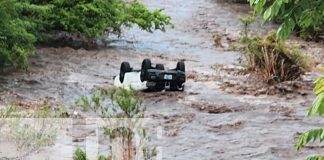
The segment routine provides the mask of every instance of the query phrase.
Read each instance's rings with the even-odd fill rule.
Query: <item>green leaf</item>
[[[324,156],[320,155],[317,155],[309,157],[308,156],[307,160],[324,160]]]
[[[307,116],[311,116],[316,114],[323,115],[324,113],[324,93],[322,93],[318,95],[312,104],[312,105],[307,114]]]
[[[277,37],[280,39],[286,39],[288,37],[295,27],[296,24],[292,18],[289,18],[285,20],[284,23],[281,24],[277,32]]]
[[[314,83],[315,83],[314,92],[314,93],[318,95],[319,94],[324,92],[324,77],[319,77],[321,78],[316,79]]]
[[[269,21],[271,17],[272,11],[272,7],[269,7],[265,12],[263,16],[263,18],[265,21]]]
[[[266,1],[267,0],[259,0],[256,2],[255,11],[259,14],[261,14],[263,11],[263,6],[265,5]]]
[[[282,1],[280,0],[275,1],[265,12],[264,11],[263,17],[265,21],[268,21],[272,19],[276,16],[277,16],[279,11],[282,4]]]
[[[253,6],[256,0],[248,0],[248,1],[250,4],[250,6]]]
[[[296,149],[299,150],[304,147],[304,145],[310,142],[310,141],[321,140],[321,141],[323,140],[322,136],[324,133],[324,128],[321,128],[317,129],[313,129],[306,132],[305,132],[298,137],[296,144]]]

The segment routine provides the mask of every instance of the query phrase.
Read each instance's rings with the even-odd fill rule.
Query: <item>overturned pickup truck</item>
[[[131,87],[136,90],[143,90],[147,89],[155,91],[169,90],[170,91],[184,91],[184,84],[186,80],[185,71],[185,65],[183,61],[178,62],[175,69],[165,70],[164,65],[162,64],[157,64],[153,67],[150,59],[144,59],[140,70],[136,70],[130,67],[130,64],[127,62],[122,62],[120,69],[120,74],[115,79],[115,86]]]

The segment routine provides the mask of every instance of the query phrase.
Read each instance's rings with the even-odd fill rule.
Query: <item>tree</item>
[[[136,1],[127,3],[122,0],[76,0],[72,1],[66,0],[48,0],[44,1],[34,0],[30,0],[26,4],[30,5],[47,6],[51,8],[50,13],[46,13],[36,18],[41,18],[43,22],[43,32],[56,31],[65,31],[73,33],[79,33],[90,38],[96,38],[102,35],[106,32],[120,34],[123,27],[130,27],[134,24],[137,24],[143,30],[151,32],[154,30],[160,30],[165,31],[165,26],[171,24],[170,17],[163,14],[161,10],[150,11],[142,4]],[[23,17],[30,18],[34,18],[34,14],[24,14]],[[26,8],[24,8],[26,12],[30,11]]]
[[[32,54],[34,47],[33,45],[36,40],[36,36],[29,32],[30,27],[31,29],[31,24],[24,20],[19,18],[19,15],[16,10],[15,6],[16,2],[9,0],[0,0],[0,13],[1,17],[0,26],[0,68],[7,64],[9,64],[23,68],[26,68],[28,63],[28,56]]]
[[[312,116],[317,114],[321,116],[322,115],[324,114],[324,77],[319,77],[315,82],[315,86],[314,91],[317,96],[309,110],[307,114],[308,116]],[[303,134],[300,135],[297,141],[296,146],[297,150],[299,150],[303,148],[305,144],[306,144],[311,141],[319,140],[322,142],[324,139],[324,128],[320,128],[318,129],[313,129],[303,133]],[[324,156],[322,155],[318,155],[316,156],[312,156],[307,159],[311,160],[324,160]]]
[[[142,4],[136,1],[128,3],[122,0],[0,0],[0,14],[2,18],[0,25],[0,68],[7,64],[23,68],[27,68],[28,64],[28,57],[34,52],[34,42],[46,41],[51,38],[53,34],[64,31],[72,34],[76,34],[83,37],[93,39],[103,35],[111,33],[119,35],[124,27],[132,27],[133,24],[137,25],[142,29],[149,32],[153,32],[153,30],[160,30],[165,31],[165,27],[171,24],[171,18],[163,13],[160,9],[151,11]]]
[[[278,38],[282,39],[286,39],[295,29],[300,30],[301,36],[305,38],[311,33],[319,34],[320,31],[323,31],[324,25],[324,0],[273,0],[269,2],[269,6],[267,3],[267,0],[248,0],[250,4],[254,6],[254,9],[258,14],[263,15],[264,22],[275,20],[281,23],[277,33]]]

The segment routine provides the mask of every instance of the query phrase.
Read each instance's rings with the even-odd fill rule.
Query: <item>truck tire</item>
[[[182,61],[178,62],[177,65],[176,70],[181,70],[179,71],[185,72],[185,63]],[[183,86],[183,82],[179,82],[178,80],[176,87],[177,85],[177,90],[179,90],[179,88],[182,88],[180,91],[183,91]]]
[[[131,72],[130,64],[127,62],[122,62],[120,69],[120,73],[119,78],[120,82],[123,83],[125,75],[126,74],[124,73]]]
[[[181,70],[179,71],[185,72],[185,64],[182,60],[181,62],[178,62],[177,65],[176,70]]]
[[[147,69],[150,69],[151,67],[151,63],[150,59],[144,59],[142,63],[141,70],[140,78],[142,82],[145,81],[146,73]]]
[[[184,84],[178,84],[178,89],[177,87],[178,91],[179,91],[183,92],[184,90],[184,86],[185,88]],[[180,88],[181,88],[181,89],[180,90]]]

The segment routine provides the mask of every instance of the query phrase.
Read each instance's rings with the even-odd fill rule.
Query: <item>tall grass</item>
[[[243,45],[243,51],[248,63],[248,67],[251,71],[255,71],[259,73],[265,81],[276,79],[276,81],[286,81],[295,80],[299,78],[304,72],[310,70],[314,64],[312,59],[306,55],[301,52],[298,48],[294,47],[288,47],[285,42],[277,39],[275,31],[271,31],[265,36],[261,36],[245,37],[240,41]]]

